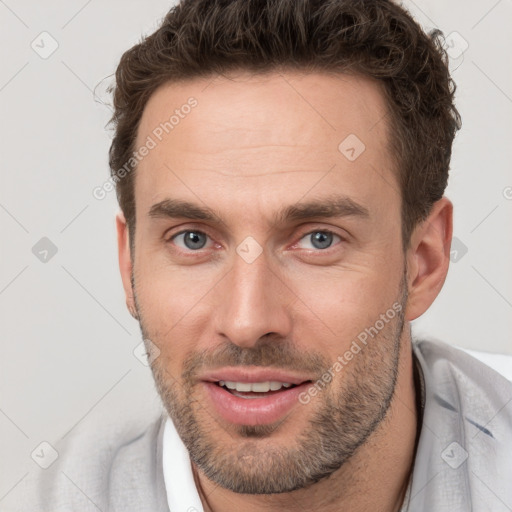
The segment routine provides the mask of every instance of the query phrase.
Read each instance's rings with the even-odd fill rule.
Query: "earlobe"
[[[406,312],[406,320],[411,321],[422,315],[431,305],[440,292],[445,281],[449,266],[450,249],[453,225],[453,205],[449,199],[443,197],[433,205],[431,212],[425,221],[418,225],[412,234],[410,247],[407,254],[409,291]]]
[[[121,277],[125,294],[127,308],[132,316],[136,319],[138,319],[134,299],[131,279],[132,273],[132,263],[130,249],[129,231],[124,214],[120,211],[116,216],[116,224],[118,248],[118,258]]]

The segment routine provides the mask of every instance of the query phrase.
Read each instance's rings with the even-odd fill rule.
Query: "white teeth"
[[[235,390],[241,392],[254,392],[265,393],[269,391],[275,391],[281,389],[282,387],[287,388],[291,387],[293,384],[274,381],[247,383],[227,381],[219,381],[219,386],[224,386],[231,390]]]
[[[267,392],[272,389],[272,383],[268,382],[261,382],[259,383],[253,383],[251,386],[251,391],[256,392]],[[278,389],[280,388],[275,388]]]

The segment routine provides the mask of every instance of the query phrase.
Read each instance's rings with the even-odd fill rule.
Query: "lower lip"
[[[301,392],[305,391],[311,383],[306,383],[260,398],[242,398],[232,394],[222,387],[215,383],[209,382],[203,382],[215,409],[220,416],[229,423],[243,425],[263,425],[272,423],[278,421],[290,412],[295,405],[299,403],[298,398]]]

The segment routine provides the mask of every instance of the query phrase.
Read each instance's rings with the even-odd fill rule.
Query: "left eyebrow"
[[[292,221],[305,220],[317,217],[326,218],[357,217],[368,220],[370,217],[370,212],[366,207],[346,196],[328,196],[330,197],[320,199],[313,201],[288,206],[279,212],[275,218],[277,224],[281,224]]]

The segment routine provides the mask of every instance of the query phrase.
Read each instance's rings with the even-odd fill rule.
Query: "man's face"
[[[364,78],[344,75],[277,73],[264,76],[238,75],[232,79],[198,80],[162,86],[148,101],[139,127],[136,148],[143,146],[150,136],[157,144],[138,165],[135,187],[136,223],[133,283],[143,336],[161,351],[152,366],[159,393],[195,463],[212,481],[239,493],[283,493],[312,483],[340,468],[380,425],[392,399],[397,374],[406,298],[405,267],[401,238],[401,198],[388,145],[389,136],[384,96],[376,84]],[[178,108],[180,118],[167,135],[160,127]],[[193,108],[181,108],[191,96],[198,102]]]

